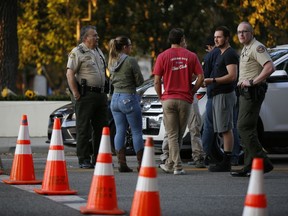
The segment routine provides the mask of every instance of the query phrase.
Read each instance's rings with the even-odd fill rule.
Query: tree
[[[251,23],[254,28],[254,32],[257,36],[261,38],[260,40],[268,46],[273,46],[279,44],[287,43],[288,22],[287,15],[287,1],[277,0],[243,0],[243,7],[241,11],[242,13],[238,16],[243,19],[247,17],[248,21]]]
[[[14,91],[16,90],[16,77],[18,65],[18,50],[17,27],[17,0],[2,0],[0,3],[0,90],[6,87]]]
[[[20,49],[19,51],[20,57],[19,72],[24,74],[23,84],[29,76],[33,76],[37,74],[41,74],[45,75],[50,86],[55,90],[59,89],[65,82],[65,72],[67,57],[70,51],[76,44],[76,21],[80,14],[81,9],[79,1],[53,0],[29,0],[25,1],[20,1],[19,5],[18,32]],[[30,86],[26,86],[23,88],[27,88]]]

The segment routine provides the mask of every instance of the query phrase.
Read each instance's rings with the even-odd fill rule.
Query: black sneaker
[[[267,173],[273,170],[274,168],[274,167],[270,160],[267,158],[268,159],[264,159],[264,173]]]
[[[251,170],[248,168],[243,168],[239,170],[234,170],[230,172],[232,173],[230,173],[232,177],[250,177],[251,173]]]
[[[79,163],[79,168],[88,169],[93,169],[94,167],[94,166],[91,162],[85,161],[83,163]]]
[[[222,163],[218,163],[215,165],[210,165],[208,169],[211,172],[230,172],[231,170],[231,165],[229,161],[229,163],[227,162],[220,162]]]

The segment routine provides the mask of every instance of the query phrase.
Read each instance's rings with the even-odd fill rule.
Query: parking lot
[[[157,167],[157,177],[162,215],[168,216],[173,215],[214,215],[241,215],[244,207],[244,202],[249,182],[249,178],[233,178],[227,173],[214,173],[208,172],[207,168],[197,169],[184,163],[184,168],[188,174],[181,176],[175,176],[171,174],[166,174]],[[0,194],[1,198],[0,207],[0,215],[40,215],[57,215],[82,215],[78,207],[86,205],[93,175],[93,169],[87,170],[78,168],[77,158],[73,147],[65,147],[65,157],[69,178],[70,188],[79,192],[75,195],[65,196],[47,196],[36,194],[32,189],[41,187],[41,185],[29,185],[17,186],[7,185],[3,183],[0,184]],[[268,211],[270,216],[288,215],[288,208],[287,204],[288,200],[288,155],[269,155],[276,168],[270,173],[264,175],[264,188],[268,203]],[[124,210],[128,216],[129,214],[138,178],[136,170],[137,163],[135,156],[128,156],[128,163],[135,171],[131,173],[119,173],[117,167],[117,159],[113,155],[114,173],[117,192],[118,204],[119,208]],[[34,150],[33,154],[36,179],[42,179],[47,157],[48,144],[41,141],[41,137],[36,139],[32,138],[31,145]],[[13,159],[13,148],[11,148],[12,153],[1,153],[2,161],[7,175],[0,175],[1,179],[9,177],[9,172],[11,168]],[[155,155],[156,165],[159,161],[159,155]],[[3,139],[0,143],[3,147]]]

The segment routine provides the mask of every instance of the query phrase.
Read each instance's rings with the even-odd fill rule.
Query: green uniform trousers
[[[267,158],[266,154],[263,150],[262,146],[259,141],[258,137],[257,128],[257,124],[261,107],[263,101],[265,96],[257,99],[258,100],[253,99],[247,95],[240,95],[239,100],[239,107],[238,122],[237,124],[242,146],[244,151],[244,167],[250,169],[251,169],[253,158],[257,157],[262,158]]]
[[[86,95],[81,97],[80,99],[76,101],[75,108],[76,117],[77,143],[76,147],[77,149],[77,154],[79,162],[80,163],[87,161],[91,162],[91,156],[93,164],[97,158],[98,153],[101,139],[102,135],[102,131],[104,126],[108,126],[108,112],[107,95],[103,93],[90,92],[86,92]]]

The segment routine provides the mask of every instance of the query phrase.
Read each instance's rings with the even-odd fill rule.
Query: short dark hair
[[[224,26],[220,26],[216,28],[215,31],[222,31],[225,38],[226,36],[226,38],[229,37],[230,39],[230,29],[229,31],[228,27]]]
[[[168,38],[169,43],[172,44],[180,44],[182,39],[184,36],[184,30],[180,28],[172,28],[174,29],[170,30]]]
[[[84,25],[81,29],[80,34],[80,40],[82,43],[87,35],[88,30],[91,29],[96,30],[97,31],[95,26],[89,25],[85,26]]]

